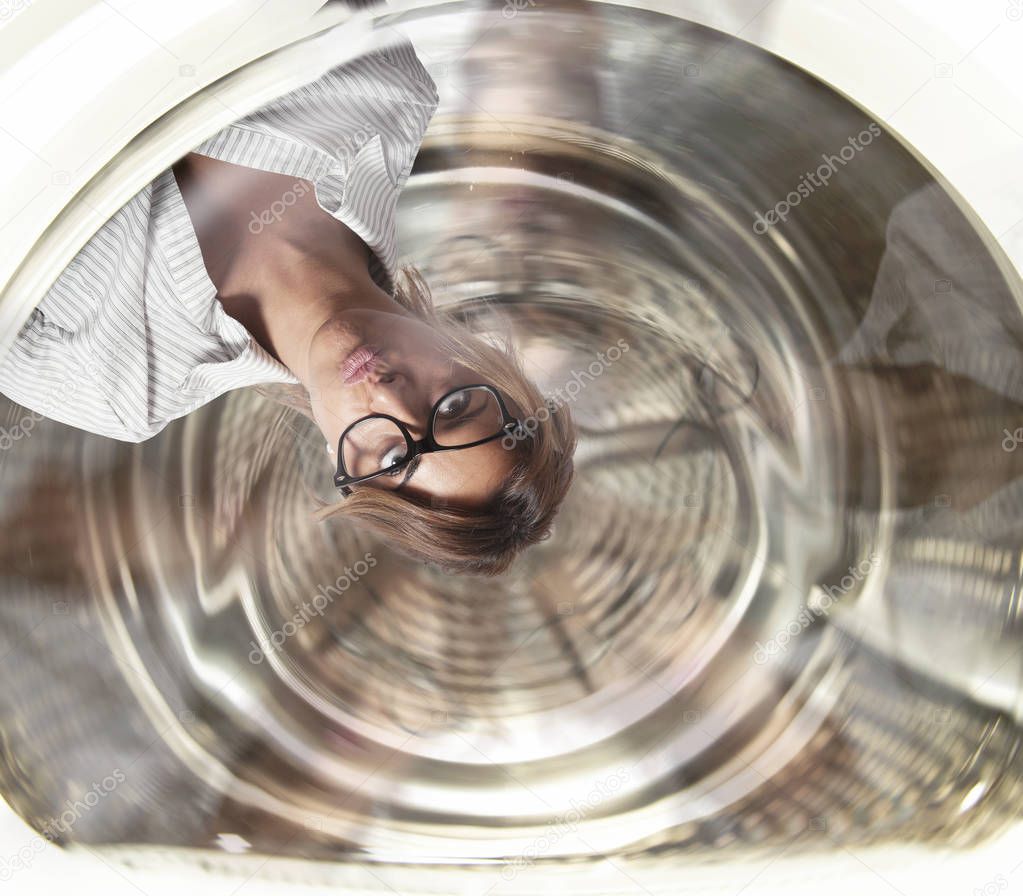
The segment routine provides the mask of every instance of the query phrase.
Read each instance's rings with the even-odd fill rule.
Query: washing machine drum
[[[485,335],[509,334],[543,394],[562,394],[578,429],[574,481],[550,536],[496,579],[451,576],[400,555],[341,515],[317,522],[311,509],[333,494],[321,436],[307,417],[253,389],[232,390],[135,445],[78,431],[5,401],[0,481],[6,518],[0,620],[2,791],[36,830],[61,843],[175,845],[382,864],[407,893],[426,885],[420,863],[456,865],[477,878],[551,872],[552,862],[600,863],[603,856],[708,859],[720,848],[835,850],[868,842],[975,842],[1000,831],[1018,814],[1019,603],[1023,338],[1019,281],[984,228],[944,181],[882,123],[816,78],[753,45],[693,22],[616,3],[529,1],[478,12],[459,2],[404,11],[399,23],[433,76],[442,100],[398,205],[401,251],[432,287],[438,308]],[[269,55],[230,83],[292,89],[303,60],[387,40],[395,21],[364,14],[291,44],[286,76]],[[346,566],[369,555],[373,568],[340,584]],[[299,609],[327,593],[315,615]]]

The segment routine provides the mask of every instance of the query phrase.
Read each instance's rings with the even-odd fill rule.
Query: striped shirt
[[[167,169],[130,200],[92,237],[57,279],[17,335],[15,343],[0,364],[0,391],[18,404],[59,422],[115,439],[138,443],[158,433],[169,423],[230,390],[261,383],[299,383],[291,371],[264,350],[241,323],[227,315],[206,270],[197,238],[172,170]],[[392,293],[396,266],[395,212],[397,200],[438,102],[436,86],[408,43],[347,62],[224,129],[193,150],[205,156],[296,178],[295,190],[313,187],[318,205],[358,234],[372,251],[370,274],[381,287]],[[271,225],[275,207],[250,220],[250,229]]]

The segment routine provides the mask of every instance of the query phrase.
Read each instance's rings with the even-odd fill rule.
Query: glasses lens
[[[345,469],[351,477],[369,476],[387,469],[402,461],[408,455],[408,447],[402,432],[393,421],[380,418],[370,418],[359,423],[350,429],[342,441],[342,457]]]
[[[500,433],[504,424],[500,406],[494,394],[485,389],[466,388],[448,395],[437,409],[433,422],[433,438],[439,446],[451,448],[472,444]]]

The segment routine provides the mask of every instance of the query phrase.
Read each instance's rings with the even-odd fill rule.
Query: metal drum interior
[[[57,840],[107,849],[176,846],[373,865],[364,887],[428,888],[422,866],[462,868],[478,892],[533,892],[540,876],[593,868],[594,876],[558,884],[585,893],[628,889],[608,859],[683,868],[782,849],[819,853],[883,841],[963,848],[1007,831],[1020,807],[1020,452],[1014,451],[1023,398],[1019,280],[982,226],[928,165],[862,109],[810,75],[743,41],[683,20],[607,2],[449,3],[375,20],[379,41],[410,36],[443,98],[400,204],[404,260],[420,265],[439,303],[484,332],[511,335],[546,393],[563,393],[580,428],[576,481],[551,536],[499,580],[454,579],[403,559],[343,523],[312,521],[310,500],[330,485],[320,437],[302,417],[250,391],[233,392],[135,446],[71,430],[4,401],[0,480],[5,518],[0,638],[3,795],[39,830],[117,769],[122,775]],[[347,25],[307,39],[345,55]]]

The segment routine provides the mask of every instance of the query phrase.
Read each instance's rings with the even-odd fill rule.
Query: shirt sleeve
[[[196,361],[209,358],[208,344],[196,326],[189,327],[179,294],[163,263],[165,245],[174,234],[162,235],[161,213],[153,207],[153,185],[147,185],[107,220],[57,277],[18,333],[10,350],[0,361],[0,392],[32,412],[95,434],[123,441],[140,442],[156,434],[171,420],[194,407],[200,396],[185,393],[180,384]]]
[[[125,426],[106,398],[97,381],[98,370],[96,361],[81,351],[74,334],[48,320],[43,312],[37,307],[19,332],[13,345],[0,362],[0,393],[27,409],[34,418],[46,417],[95,434],[129,442],[141,442],[151,434],[139,432]]]

